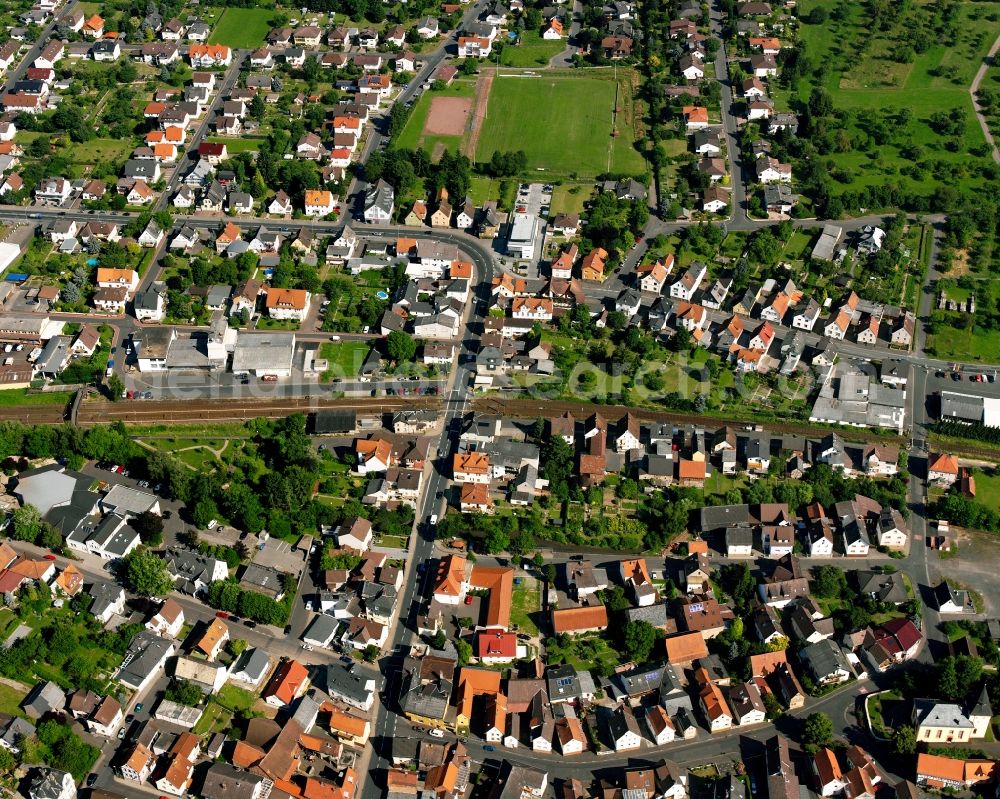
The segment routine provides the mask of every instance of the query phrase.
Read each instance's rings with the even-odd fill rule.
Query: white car
[[[432,737],[439,738],[443,738],[445,733],[441,730],[436,728],[430,730],[428,734]]]
[[[309,644],[305,643],[302,644],[302,649],[308,651],[313,651],[313,646]]]
[[[208,530],[212,530],[216,527],[218,523],[216,519],[213,519],[208,522],[207,527]]]

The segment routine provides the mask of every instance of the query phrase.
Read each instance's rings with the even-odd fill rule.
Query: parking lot
[[[516,203],[516,211],[544,217],[548,217],[552,196],[553,185],[537,183],[525,184],[521,183],[518,188]]]

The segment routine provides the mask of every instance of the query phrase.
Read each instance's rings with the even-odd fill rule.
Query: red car
[[[220,611],[215,614],[217,618],[223,619],[224,620],[229,618],[229,614],[226,612]]]
[[[465,597],[464,604],[467,605],[471,605],[473,601],[473,600],[472,596],[467,596]]]
[[[45,556],[44,554],[44,559],[50,561],[55,561],[57,557],[53,554],[46,554]]]

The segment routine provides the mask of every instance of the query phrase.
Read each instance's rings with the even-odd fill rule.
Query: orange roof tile
[[[555,633],[583,631],[591,629],[598,629],[607,627],[608,623],[607,609],[603,605],[589,606],[554,610],[552,614],[553,629]]]

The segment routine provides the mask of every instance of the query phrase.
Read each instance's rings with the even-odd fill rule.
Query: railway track
[[[353,410],[382,413],[408,409],[423,409],[441,406],[441,400],[435,397],[393,398],[371,398],[323,400],[312,397],[293,397],[273,399],[223,399],[184,401],[180,400],[138,401],[115,403],[98,400],[85,401],[79,410],[78,425],[87,426],[117,421],[140,424],[186,424],[209,421],[225,422],[244,421],[255,418],[280,418],[295,413],[307,413],[322,410]]]

